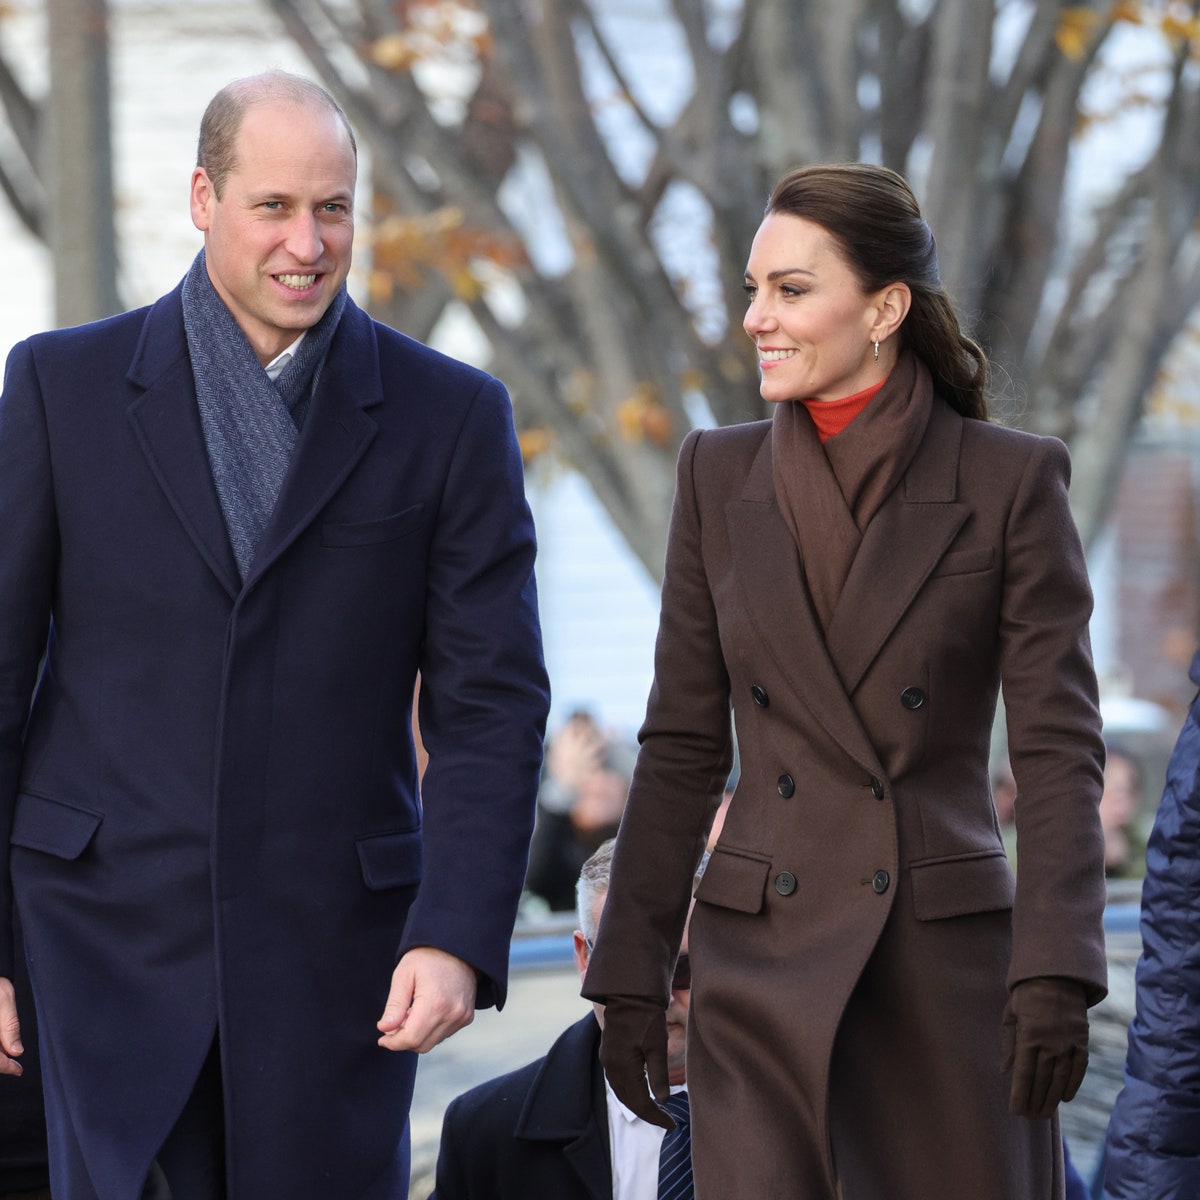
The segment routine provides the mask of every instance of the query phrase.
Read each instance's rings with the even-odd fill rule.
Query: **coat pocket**
[[[1002,848],[950,856],[913,863],[910,868],[915,915],[918,920],[934,920],[973,913],[1011,909],[1015,895],[1015,878]]]
[[[992,567],[995,556],[994,549],[989,546],[952,551],[944,555],[932,573],[932,578],[950,575],[962,575],[986,571]]]
[[[355,840],[364,883],[369,890],[378,891],[420,884],[423,872],[423,850],[421,829],[365,835]]]
[[[26,792],[18,795],[10,841],[14,845],[47,853],[66,860],[75,860],[83,854],[103,820],[103,813]]]
[[[397,539],[421,526],[424,522],[425,504],[418,503],[391,515],[368,520],[349,522],[326,522],[322,527],[322,544],[328,547],[352,547],[376,544]]]
[[[766,883],[771,865],[768,860],[718,847],[711,854],[696,893],[696,899],[716,906],[752,914],[762,911]]]

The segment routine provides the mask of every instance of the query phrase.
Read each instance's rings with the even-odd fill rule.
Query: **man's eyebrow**
[[[294,194],[283,190],[271,189],[264,189],[259,192],[249,194],[249,201],[256,203],[270,201],[293,202],[297,199]],[[350,190],[342,190],[333,191],[315,202],[321,204],[337,201],[348,203],[353,202],[354,192]]]

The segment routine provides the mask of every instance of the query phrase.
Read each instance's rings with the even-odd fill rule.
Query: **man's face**
[[[204,233],[208,273],[213,285],[234,316],[264,366],[322,317],[347,277],[351,261],[356,163],[349,135],[337,114],[319,105],[267,99],[248,107],[238,134],[235,167],[226,180],[219,200],[205,170],[196,167],[192,177],[191,208],[193,223]]]
[[[668,1048],[668,1061],[669,1081],[673,1085],[686,1083],[685,1055],[687,1027],[690,1005],[690,974],[687,974],[686,987],[673,987],[670,1003],[667,1010]],[[681,945],[679,968],[676,972],[676,981],[681,982],[682,968],[689,965],[683,956],[688,954],[688,929],[686,924]]]
[[[690,1004],[690,975],[686,987],[673,988],[670,1003],[666,1011],[668,1039],[667,1055],[669,1081],[672,1086],[686,1083],[685,1055],[687,1026]],[[586,971],[589,958],[589,949],[581,931],[575,931],[575,958],[581,981]],[[606,892],[595,899],[593,907],[594,925],[598,930],[606,896]],[[593,1003],[596,1017],[602,1028],[604,1024],[604,1004]],[[680,954],[681,958],[688,953],[688,926],[685,925]],[[677,970],[677,978],[683,973]]]

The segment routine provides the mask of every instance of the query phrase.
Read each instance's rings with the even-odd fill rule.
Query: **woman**
[[[1068,457],[1062,444],[987,423],[985,354],[962,333],[939,280],[934,240],[905,181],[881,167],[840,164],[795,170],[777,184],[748,258],[746,330],[758,349],[762,396],[777,405],[771,421],[689,434],[681,450],[651,695],[599,941],[583,993],[608,1005],[603,1059],[615,1092],[643,1118],[666,1123],[645,1090],[643,1067],[662,1099],[662,1016],[692,876],[731,758],[730,710],[736,723],[742,776],[699,890],[690,931],[694,982],[687,1058],[698,1200],[1018,1200],[1062,1196],[1062,1153],[1055,1107],[1077,1089],[1086,1062],[1087,1006],[1105,995],[1103,843],[1097,816],[1104,756],[1087,629],[1091,600],[1082,550],[1067,507]],[[1007,865],[988,784],[989,733],[1003,682],[1022,859],[1018,884]]]

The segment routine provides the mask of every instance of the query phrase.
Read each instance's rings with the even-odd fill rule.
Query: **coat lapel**
[[[358,463],[376,433],[377,422],[363,410],[382,401],[377,348],[371,321],[353,302],[348,302],[320,376],[316,391],[274,509],[245,581],[248,590],[312,521]]]
[[[136,438],[168,500],[200,554],[231,597],[236,597],[242,586],[213,479],[205,445],[183,325],[179,288],[159,300],[149,311],[127,378],[136,386],[146,389],[126,410]]]
[[[876,754],[833,664],[807,590],[796,547],[776,504],[772,474],[771,439],[768,433],[752,465],[741,498],[728,504],[726,512],[735,570],[750,619],[761,639],[770,647],[776,665],[825,732],[853,758],[872,774],[883,774]]]
[[[578,1175],[581,1186],[593,1200],[606,1200],[612,1193],[612,1175],[607,1138],[607,1109],[598,1056],[600,1028],[593,1014],[589,1014],[565,1031],[553,1045],[531,1087],[515,1130],[516,1139],[562,1142],[564,1156]]]
[[[847,693],[853,694],[869,667],[967,519],[968,507],[955,499],[963,419],[942,402],[935,400],[926,434],[902,484],[895,489],[871,520],[849,573],[826,636],[827,647]]]

